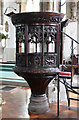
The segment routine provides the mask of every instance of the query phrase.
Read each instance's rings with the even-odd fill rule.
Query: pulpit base
[[[40,95],[34,95],[32,94],[30,99],[29,108],[29,113],[40,114],[45,113],[50,111],[48,102],[46,94]]]

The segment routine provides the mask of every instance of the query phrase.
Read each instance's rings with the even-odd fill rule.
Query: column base
[[[42,94],[44,95],[31,95],[29,106],[29,111],[30,113],[39,114],[45,113],[50,111],[49,106],[47,99],[47,98],[46,94]]]

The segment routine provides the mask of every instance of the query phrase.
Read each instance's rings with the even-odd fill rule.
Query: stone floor
[[[50,110],[48,113],[37,115],[39,114],[32,114],[28,113],[28,106],[29,100],[31,93],[30,88],[28,87],[23,87],[9,86],[7,87],[12,87],[10,88],[8,90],[6,85],[1,85],[0,87],[0,96],[3,100],[2,104],[0,104],[0,119],[3,118],[7,118],[3,120],[26,120],[27,117],[29,119],[27,120],[33,119],[33,120],[37,119],[42,120],[45,118],[47,120],[51,120],[55,119],[59,120],[59,118],[62,118],[62,119],[65,118],[68,120],[70,118],[74,120],[75,118],[78,119],[79,117],[79,102],[75,101],[72,101],[71,99],[71,105],[70,110],[68,109],[67,104],[67,99],[65,99],[65,98],[66,97],[65,93],[64,95],[65,90],[64,92],[63,87],[65,86],[61,87],[60,98],[61,96],[60,105],[60,115],[58,119],[57,116],[57,103],[53,101],[54,102],[50,103],[49,102]],[[76,78],[79,78],[79,76],[73,76]],[[74,96],[72,93],[71,96]],[[2,91],[1,89],[2,87],[3,89]],[[77,79],[73,79],[75,80]],[[63,90],[63,94],[62,92]],[[64,96],[65,96],[65,97],[63,97]],[[12,119],[13,118],[15,119]],[[23,119],[24,118],[26,119]]]
[[[0,85],[0,101],[2,97],[2,105],[0,102],[0,119],[3,118],[7,118],[4,120],[12,120],[13,117],[15,119],[13,120],[17,120],[19,118],[21,120],[26,120],[27,117],[29,120],[31,119],[36,120],[34,119],[38,120],[36,119],[43,120],[45,118],[47,120],[51,119],[50,120],[56,119],[60,120],[57,117],[57,101],[56,103],[57,91],[55,86],[55,90],[52,95],[52,91],[51,91],[53,87],[49,83],[49,90],[48,88],[49,92],[48,99],[50,103],[49,102],[50,110],[48,113],[37,115],[39,114],[32,114],[28,113],[28,108],[29,100],[31,93],[31,91],[29,87],[20,87],[8,85],[9,86],[5,85]],[[64,87],[61,83],[60,88],[60,114],[59,118],[66,118],[68,120],[69,118],[78,119],[79,117],[79,102],[75,101],[72,101],[71,99],[71,104],[70,111],[67,106],[67,101],[66,92]],[[74,75],[73,83],[76,84],[78,84],[79,82],[79,75]],[[76,96],[73,94],[71,94],[72,97]],[[50,98],[51,98],[52,102],[50,102]],[[8,86],[8,90],[7,88]],[[24,117],[25,119],[23,119]]]

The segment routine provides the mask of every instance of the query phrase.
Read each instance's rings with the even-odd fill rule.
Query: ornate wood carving
[[[54,42],[52,41],[56,41],[56,36],[57,30],[57,26],[53,26],[52,25],[48,26],[45,26],[44,29],[44,34],[45,40],[44,41],[48,44]],[[49,37],[51,37],[51,40],[49,40]]]
[[[28,66],[38,66],[36,67],[42,66],[42,62],[44,67],[45,65],[46,67],[51,66],[56,66],[57,63],[56,58],[57,60],[57,55],[52,53],[50,54],[45,54],[44,57],[44,62],[42,59],[43,55],[41,54],[29,54],[28,57]]]
[[[18,66],[25,66],[26,65],[25,60],[26,62],[26,58],[25,54],[17,54],[16,57],[16,61],[17,59],[16,64]]]
[[[28,42],[35,43],[41,43],[43,39],[43,26],[29,26],[28,29]],[[52,41],[56,41],[56,40],[57,26],[51,25],[47,26],[44,26],[44,42],[49,43],[47,44],[52,43]],[[34,41],[34,36],[36,39],[36,41]],[[51,37],[51,41],[50,42],[49,37]]]
[[[30,13],[26,13],[16,14],[11,16],[12,20],[12,22],[14,25],[17,24],[24,24],[22,23],[27,24],[31,24],[36,23],[34,24],[39,23],[59,23],[62,19],[64,15],[64,14],[57,13],[51,12],[32,12]],[[26,19],[27,18],[29,19]]]
[[[47,66],[56,66],[56,61],[57,63],[56,59],[56,55],[55,54],[53,55],[45,55],[44,58],[44,65]]]
[[[16,35],[17,37],[16,42],[25,42],[25,25],[21,24],[23,25],[17,25],[16,28]]]
[[[28,54],[28,66],[42,66],[42,54]]]
[[[42,26],[28,26],[28,42],[35,43],[43,42],[42,41]],[[34,41],[34,36],[36,39],[36,41]]]
[[[43,66],[41,65],[46,66],[52,66],[50,65],[55,66],[56,64],[56,53],[55,55],[51,54],[47,53],[49,54],[42,55],[41,53],[39,54],[28,54],[28,66]],[[38,26],[35,26],[31,25],[33,26],[28,26],[28,37],[27,35],[28,39],[28,42],[35,43],[35,44],[40,43],[41,43],[42,46],[43,36],[43,28],[42,24],[41,26],[36,25]],[[44,42],[47,44],[53,43],[53,41],[56,42],[56,38],[57,30],[58,30],[57,26],[53,25],[48,25],[50,26],[46,25],[48,26],[44,26]],[[23,25],[17,25],[16,28],[17,41],[16,41],[18,44],[19,48],[20,47],[22,46],[19,46],[19,43],[24,42],[25,44],[25,25],[21,24]],[[22,63],[22,66],[26,64],[25,63],[26,59],[24,57],[22,61],[22,59],[21,55],[17,55],[17,65],[20,65],[20,67]],[[51,40],[48,38],[51,37]],[[43,58],[44,56],[44,60],[43,62]],[[35,40],[34,38],[35,36]]]

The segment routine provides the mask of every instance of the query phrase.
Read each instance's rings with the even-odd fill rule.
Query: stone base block
[[[44,95],[31,95],[29,106],[29,112],[31,113],[40,114],[44,113],[49,112],[50,108],[49,110],[49,106],[46,94],[42,94]]]

